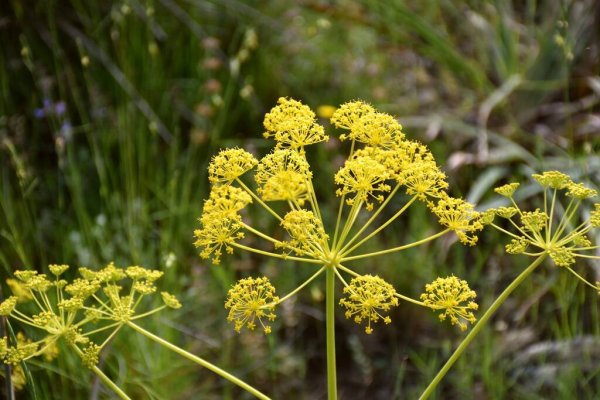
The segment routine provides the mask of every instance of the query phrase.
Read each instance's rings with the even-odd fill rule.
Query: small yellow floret
[[[174,309],[178,309],[182,307],[182,305],[177,298],[173,295],[167,292],[161,292],[161,296],[163,300],[164,303],[169,307]]]
[[[225,308],[229,310],[227,320],[234,323],[234,330],[239,333],[245,325],[250,331],[256,329],[256,319],[260,323],[265,334],[271,333],[271,327],[265,324],[265,319],[269,321],[274,321],[276,317],[274,310],[279,299],[275,294],[275,289],[270,282],[268,278],[264,277],[255,278],[249,277],[240,280],[229,290],[225,304]]]
[[[320,220],[316,217],[312,211],[300,209],[302,210],[294,210],[287,213],[281,222],[281,226],[288,232],[291,238],[290,242],[284,242],[282,246],[293,250],[299,254],[305,254],[318,256],[324,249],[328,239],[327,235]]]
[[[10,296],[9,298],[0,303],[0,315],[2,316],[6,316],[10,315],[16,306],[18,297],[14,296]]]
[[[354,123],[348,135],[350,138],[366,145],[384,149],[392,149],[398,146],[405,136],[402,132],[402,127],[394,117],[384,113],[374,112],[366,114]],[[343,134],[341,138],[343,140],[345,138]]]
[[[296,100],[281,97],[278,101],[278,105],[271,109],[271,111],[265,115],[264,122],[264,126],[267,131],[264,136],[268,138],[273,136],[277,143],[276,148],[291,147],[289,148],[303,152],[303,146],[309,145],[328,140],[328,136],[324,132],[324,128],[316,122],[315,114],[309,107]]]
[[[229,184],[249,170],[256,166],[258,162],[252,154],[242,149],[235,148],[221,150],[218,154],[212,158],[208,168],[210,182],[214,184],[220,183]]]
[[[575,255],[572,250],[566,247],[554,247],[550,249],[549,248],[548,253],[557,266],[567,267],[575,263]]]
[[[354,126],[362,116],[375,112],[375,109],[370,105],[361,101],[353,101],[342,104],[333,114],[331,118],[331,122],[335,127],[352,130]],[[343,134],[342,141],[345,137]]]
[[[563,189],[572,181],[568,175],[558,171],[547,171],[540,174],[532,174],[533,179],[537,181],[541,186],[556,189]]]
[[[475,233],[483,229],[483,225],[480,220],[480,213],[474,210],[474,206],[462,199],[455,198],[448,196],[444,191],[441,197],[435,206],[432,207],[432,210],[439,220],[440,224],[454,231],[457,235],[461,243],[469,245],[474,245],[479,241]]]
[[[351,159],[347,160],[343,167],[335,174],[335,183],[343,186],[335,192],[339,196],[353,194],[356,196],[346,199],[347,205],[351,205],[357,201],[361,201],[365,203],[366,207],[369,211],[373,209],[373,204],[368,200],[373,199],[380,203],[385,199],[382,193],[390,192],[391,187],[384,182],[390,177],[389,172],[386,167],[372,157],[365,155],[360,155]]]
[[[373,330],[371,323],[376,323],[381,319],[387,324],[391,323],[390,317],[382,314],[385,312],[389,312],[391,308],[398,305],[398,299],[394,287],[378,276],[364,275],[352,279],[349,285],[344,288],[344,293],[348,295],[347,298],[341,298],[340,303],[346,310],[345,314],[346,318],[352,318],[357,324],[361,324],[364,320],[367,324],[364,331],[368,334],[372,334]]]
[[[597,228],[600,227],[600,203],[596,203],[595,205],[594,203],[594,209],[590,214],[590,222],[592,226]]]
[[[597,196],[597,190],[589,188],[582,184],[581,183],[569,182],[566,186],[567,191],[566,196],[567,196],[579,199],[584,199]]]
[[[435,311],[440,310],[444,310],[439,316],[441,321],[449,319],[452,325],[458,324],[461,330],[466,330],[467,326],[466,321],[472,324],[477,320],[471,310],[478,310],[478,305],[473,300],[476,296],[475,292],[469,288],[468,284],[465,280],[461,280],[454,276],[450,276],[445,278],[438,278],[431,283],[425,286],[425,292],[420,296],[425,305]]]
[[[57,276],[57,277],[61,275],[67,270],[69,269],[69,266],[67,265],[61,265],[51,264],[50,266],[49,264],[49,269],[53,275]]]
[[[540,209],[536,209],[535,211],[529,212],[523,212],[521,215],[521,221],[525,229],[531,232],[536,233],[541,231],[547,224],[549,220],[548,215],[544,212],[540,211]]]
[[[277,150],[261,159],[255,175],[255,180],[259,186],[257,191],[265,201],[295,201],[302,206],[307,197],[309,182],[312,178],[308,163],[304,157],[299,153],[293,150],[287,149]]]
[[[502,196],[509,198],[511,198],[516,190],[520,185],[519,183],[510,183],[496,188],[495,187],[494,191]]]

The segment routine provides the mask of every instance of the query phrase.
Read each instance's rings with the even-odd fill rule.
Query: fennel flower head
[[[224,254],[245,251],[287,262],[304,264],[307,280],[287,295],[280,298],[267,278],[244,278],[231,287],[224,306],[229,310],[228,319],[239,333],[244,327],[253,330],[259,325],[266,334],[272,331],[270,323],[275,317],[275,307],[314,281],[323,273],[329,273],[343,285],[345,297],[338,303],[346,310],[346,316],[365,326],[366,333],[371,333],[376,322],[391,323],[389,312],[404,296],[396,292],[391,284],[378,276],[360,273],[349,265],[361,259],[380,256],[426,243],[448,233],[454,232],[462,244],[473,245],[477,242],[477,232],[482,229],[481,216],[466,200],[449,196],[446,176],[425,144],[407,138],[397,119],[362,101],[352,101],[327,111],[331,124],[340,131],[339,139],[350,151],[345,161],[329,179],[330,187],[322,183],[326,178],[319,177],[319,187],[315,187],[314,174],[307,155],[311,147],[330,140],[315,113],[307,106],[294,99],[281,97],[264,119],[265,138],[275,140],[273,149],[260,157],[238,147],[220,150],[212,159],[208,169],[211,190],[199,219],[200,227],[194,231],[195,243],[203,259],[211,259],[214,264],[220,264]],[[441,226],[438,232],[416,242],[368,253],[363,246],[405,213],[409,207],[419,203],[429,209]],[[251,207],[277,222],[280,228],[274,232],[264,232],[244,214],[247,207]],[[322,212],[320,201],[333,194],[339,198],[337,212]],[[428,307],[425,303],[413,299],[414,304]],[[392,217],[381,218],[383,209]]]
[[[598,252],[600,246],[592,243],[592,232],[600,226],[600,203],[593,203],[589,208],[590,200],[597,199],[598,191],[572,180],[570,176],[559,171],[547,171],[540,174],[533,174],[532,179],[542,188],[543,198],[542,206],[532,210],[523,210],[516,201],[514,196],[520,185],[519,183],[510,183],[495,189],[496,193],[507,198],[510,203],[508,206],[489,209],[483,214],[482,223],[491,225],[508,236],[511,240],[505,247],[507,254],[521,254],[532,257],[549,257],[557,267],[561,267],[570,272],[588,286],[600,291],[599,282],[593,284],[572,269],[578,260],[599,259]],[[509,223],[508,229],[503,226],[503,220]],[[583,207],[587,208],[588,212],[579,212]]]
[[[50,275],[40,273],[34,270],[21,270],[14,273],[16,278],[11,285],[14,294],[0,304],[0,315],[10,318],[41,339],[34,341],[18,336],[14,344],[8,337],[0,338],[0,361],[15,366],[34,357],[42,356],[48,361],[56,356],[58,341],[64,341],[69,349],[78,354],[86,367],[93,368],[97,364],[100,351],[125,323],[145,317],[166,307],[178,308],[182,305],[172,294],[161,292],[163,305],[142,313],[139,310],[144,299],[152,296],[157,292],[156,281],[164,274],[160,271],[147,269],[139,266],[132,266],[121,268],[111,263],[98,270],[79,268],[79,277],[70,280],[64,278],[70,266],[53,264],[49,266]]]

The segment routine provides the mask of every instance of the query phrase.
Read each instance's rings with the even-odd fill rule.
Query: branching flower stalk
[[[533,174],[533,178],[543,189],[543,210],[523,211],[512,197],[520,185],[514,182],[494,189],[497,193],[509,199],[512,206],[486,210],[482,218],[482,223],[490,225],[511,238],[511,242],[506,245],[505,249],[508,254],[521,254],[534,258],[531,264],[520,273],[498,297],[474,326],[420,397],[421,400],[427,399],[433,392],[439,383],[471,342],[513,291],[548,258],[552,260],[555,267],[566,270],[585,285],[591,287],[600,294],[600,281],[593,284],[571,268],[578,259],[600,259],[597,253],[600,245],[593,245],[588,235],[592,230],[600,227],[600,203],[596,203],[588,218],[582,221],[578,217],[581,204],[585,199],[597,198],[597,191],[575,182],[567,175],[558,171],[548,171],[541,174]],[[495,217],[506,220],[510,228],[494,221]],[[565,211],[559,213],[559,208]]]
[[[264,117],[265,137],[275,139],[275,149],[259,160],[245,150],[234,148],[221,150],[212,160],[209,167],[209,179],[212,185],[209,197],[205,200],[199,228],[194,232],[201,257],[219,265],[223,254],[243,250],[280,260],[303,263],[315,270],[308,279],[286,296],[278,297],[268,277],[243,278],[229,290],[224,307],[229,310],[228,318],[238,333],[244,328],[253,330],[259,327],[267,334],[271,333],[277,306],[325,273],[325,292],[328,398],[337,399],[335,353],[336,279],[341,282],[345,296],[338,302],[345,310],[345,316],[364,326],[365,332],[370,335],[378,322],[391,323],[389,312],[403,300],[440,312],[440,320],[446,319],[464,330],[475,318],[472,312],[478,306],[472,301],[475,296],[466,283],[455,277],[441,278],[428,285],[421,301],[397,293],[393,286],[378,276],[357,273],[349,266],[353,261],[397,252],[427,243],[454,231],[463,244],[476,245],[478,231],[482,229],[481,215],[466,201],[448,196],[446,177],[425,145],[407,139],[396,119],[361,101],[346,102],[332,114],[331,123],[345,132],[338,139],[349,142],[350,152],[345,162],[332,179],[337,188],[334,193],[340,198],[336,221],[324,220],[318,200],[328,189],[315,191],[312,172],[306,156],[307,146],[327,141],[328,137],[310,108],[292,99],[280,98],[277,105]],[[362,247],[406,213],[408,208],[418,203],[424,203],[443,225],[439,231],[414,242],[372,252],[365,252]],[[243,209],[253,202],[277,221],[288,236],[280,241],[281,234],[264,232],[254,226],[243,217]],[[243,243],[247,233],[265,242],[267,247],[258,248]],[[392,211],[392,217],[385,221],[380,218],[383,210]],[[254,170],[254,185],[245,179]],[[343,274],[351,275],[348,283]]]
[[[17,335],[16,343],[11,344],[8,337],[0,338],[0,359],[3,363],[16,367],[38,355],[50,360],[58,356],[58,342],[62,341],[79,356],[84,366],[90,369],[112,390],[122,399],[131,399],[126,393],[97,367],[100,353],[122,328],[128,327],[239,386],[261,399],[269,398],[249,385],[214,365],[143,329],[137,322],[166,308],[180,309],[181,304],[176,297],[167,292],[159,293],[163,304],[144,312],[139,312],[144,299],[157,293],[155,282],[164,274],[160,271],[147,269],[139,266],[120,268],[111,263],[97,271],[87,268],[78,268],[80,277],[69,281],[63,279],[64,273],[70,268],[66,265],[49,265],[51,277],[33,270],[17,271],[10,285],[14,294],[0,304],[0,315],[7,317],[29,329],[39,339],[35,341],[28,339],[22,334]]]

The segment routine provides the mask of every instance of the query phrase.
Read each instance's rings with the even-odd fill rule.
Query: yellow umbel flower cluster
[[[271,333],[271,326],[265,324],[265,320],[274,321],[276,317],[274,310],[279,299],[275,294],[275,289],[266,277],[254,278],[249,277],[240,280],[229,290],[225,304],[225,308],[230,310],[227,320],[234,323],[235,329],[239,333],[244,326],[253,331],[256,327],[256,319],[260,323],[265,334]]]
[[[209,179],[212,184],[231,184],[235,179],[256,166],[258,162],[251,153],[239,148],[233,148],[221,151],[218,155],[213,158],[209,166]]]
[[[374,331],[370,323],[376,323],[381,319],[387,324],[391,323],[391,317],[381,314],[390,311],[391,308],[398,306],[399,302],[394,287],[379,277],[370,275],[364,275],[352,279],[349,285],[344,288],[344,293],[347,294],[347,298],[341,298],[340,303],[346,310],[345,314],[346,318],[353,318],[358,325],[366,321],[365,333],[370,334]]]
[[[308,163],[304,157],[296,151],[288,149],[279,149],[264,157],[259,164],[255,175],[255,179],[258,186],[258,192],[264,201],[288,201],[296,203],[302,207],[308,194],[308,182],[312,177]]]
[[[461,280],[454,276],[443,278],[438,278],[431,283],[425,286],[425,292],[420,296],[425,305],[435,311],[441,310],[443,312],[439,316],[441,321],[449,319],[452,325],[458,324],[461,330],[466,330],[467,326],[466,322],[473,323],[477,320],[472,311],[478,310],[478,306],[473,300],[476,296],[475,292],[469,288],[468,284],[465,280]]]
[[[231,254],[233,250],[232,244],[245,236],[242,230],[242,217],[238,212],[253,200],[244,190],[228,185],[222,186],[215,186],[211,192],[209,199],[204,202],[204,212],[200,220],[202,224],[202,228],[193,232],[197,239],[195,243],[196,247],[204,247],[200,255],[204,258],[213,257],[213,263],[218,264],[222,255],[222,249],[225,248],[226,252]]]
[[[0,304],[0,315],[9,317],[25,325],[35,328],[43,337],[39,341],[20,340],[13,346],[9,345],[9,340],[5,338],[0,339],[0,358],[4,363],[16,365],[25,360],[41,355],[50,360],[56,351],[56,344],[61,338],[81,357],[84,364],[91,369],[97,362],[99,352],[123,324],[149,315],[166,307],[177,308],[182,306],[173,295],[163,292],[162,296],[165,304],[150,311],[138,315],[138,309],[144,297],[156,292],[155,282],[164,274],[160,271],[147,269],[137,266],[120,268],[111,263],[96,271],[86,268],[79,268],[80,277],[69,281],[61,277],[70,267],[66,265],[50,265],[49,269],[54,279],[33,270],[17,271],[14,274],[19,283],[13,285],[29,295],[11,296]],[[101,336],[104,332],[105,338],[101,345],[92,341],[92,337]],[[125,279],[129,281],[129,288],[125,291],[123,285]]]
[[[313,111],[307,106],[294,99],[280,98],[277,105],[265,116],[264,122],[264,126],[267,131],[264,135],[266,138],[273,137],[277,143],[276,147],[277,149],[287,146],[294,150],[303,152],[304,146],[310,145],[328,140],[328,136],[324,132],[324,128],[320,125],[316,123],[316,117]]]
[[[508,198],[512,203],[512,207],[502,207],[488,210],[487,214],[492,216],[486,222],[511,237],[511,242],[506,245],[506,251],[511,254],[523,254],[536,257],[548,255],[558,267],[564,267],[589,286],[598,289],[598,284],[594,285],[575,272],[571,268],[576,262],[578,258],[599,259],[594,253],[600,246],[594,246],[589,238],[589,234],[592,229],[600,226],[600,204],[596,203],[587,220],[579,221],[578,211],[584,200],[597,196],[597,191],[582,184],[573,181],[568,175],[558,171],[548,171],[540,174],[532,174],[533,179],[543,188],[544,200],[542,208],[538,208],[533,211],[523,211],[516,203],[513,196],[520,184],[516,183],[508,184],[495,189],[496,192]],[[516,230],[516,234],[493,222],[493,215],[506,219]],[[559,206],[562,195],[566,201],[564,205]],[[558,210],[563,210],[560,215]]]
[[[482,229],[481,216],[470,203],[448,196],[446,177],[425,145],[408,139],[396,119],[361,101],[348,102],[329,112],[331,124],[343,131],[339,138],[350,143],[350,153],[331,180],[336,189],[327,190],[320,185],[321,193],[316,192],[313,183],[313,173],[307,158],[307,146],[329,140],[309,107],[293,99],[281,98],[264,119],[265,137],[275,139],[274,149],[257,161],[255,156],[240,148],[222,150],[213,158],[209,167],[210,193],[200,218],[201,227],[194,232],[201,257],[219,264],[222,255],[238,249],[287,261],[300,262],[316,266],[317,270],[300,286],[279,300],[274,294],[274,289],[266,278],[243,278],[229,292],[226,306],[238,332],[245,326],[252,330],[260,323],[266,333],[272,328],[263,322],[274,318],[273,307],[296,293],[325,272],[331,288],[338,277],[348,297],[339,302],[346,310],[346,315],[358,323],[366,322],[366,333],[372,333],[372,324],[381,319],[389,323],[389,317],[382,314],[398,304],[400,298],[424,306],[422,302],[397,294],[392,286],[376,276],[358,274],[345,264],[356,260],[404,250],[427,242],[454,231],[462,243],[472,245],[477,241],[476,233]],[[416,242],[374,252],[360,252],[361,246],[399,218],[413,203],[423,202],[439,220],[443,230]],[[277,220],[284,234],[263,232],[242,217],[243,209],[251,202]],[[340,197],[336,222],[323,218],[318,199],[333,193]],[[247,233],[267,242],[271,249],[257,248],[246,245],[244,239]],[[387,206],[392,216],[381,222],[380,217]],[[346,273],[353,277],[349,285],[341,274]],[[280,202],[271,208],[270,202]],[[332,289],[326,291],[333,297]],[[402,191],[408,196],[400,197]]]

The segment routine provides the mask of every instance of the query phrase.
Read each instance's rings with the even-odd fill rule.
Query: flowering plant
[[[271,322],[276,318],[276,307],[324,274],[326,294],[326,322],[329,399],[336,398],[335,339],[334,319],[336,278],[343,286],[344,297],[338,302],[345,310],[345,316],[364,326],[365,332],[370,335],[378,322],[391,323],[390,311],[402,300],[440,312],[439,317],[459,326],[462,330],[475,321],[475,292],[469,289],[467,282],[453,276],[437,279],[427,286],[420,300],[398,293],[393,286],[379,276],[359,273],[350,265],[355,261],[400,251],[426,243],[453,231],[464,245],[476,245],[478,231],[482,229],[481,216],[470,203],[448,195],[446,177],[425,145],[407,138],[396,119],[361,101],[346,102],[333,113],[330,123],[344,131],[338,139],[349,144],[349,155],[332,180],[338,188],[334,191],[340,199],[335,221],[324,218],[318,199],[327,193],[315,190],[312,171],[306,155],[308,146],[330,139],[310,108],[293,99],[280,98],[277,105],[264,117],[265,137],[275,139],[275,148],[259,160],[252,154],[241,148],[224,149],[214,156],[209,166],[209,177],[212,187],[200,218],[200,228],[194,232],[201,257],[219,265],[223,254],[243,250],[285,261],[302,262],[314,268],[314,273],[294,290],[282,297],[275,296],[276,290],[267,277],[243,278],[229,290],[225,306],[229,311],[228,318],[238,333],[245,327],[250,330],[260,327],[267,334],[272,332]],[[372,252],[362,251],[362,245],[371,240],[418,202],[424,203],[437,218],[442,227],[438,232],[414,242]],[[276,219],[288,236],[285,240],[256,228],[243,217],[243,208],[255,202],[269,215]],[[270,248],[257,248],[244,243],[245,234],[252,234],[270,244]],[[244,178],[254,169],[255,190]],[[392,217],[382,221],[383,209],[392,210]],[[279,205],[270,206],[273,201],[283,203],[285,210]]]

